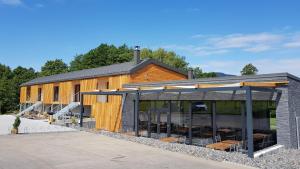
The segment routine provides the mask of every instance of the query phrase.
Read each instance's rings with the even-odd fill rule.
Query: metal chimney
[[[140,55],[140,46],[135,46],[134,51],[134,56],[133,60],[135,64],[139,64],[141,62]]]
[[[189,69],[188,72],[188,79],[194,79],[193,69]]]

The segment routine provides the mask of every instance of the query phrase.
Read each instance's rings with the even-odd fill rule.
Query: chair
[[[216,137],[215,135],[215,142],[221,142],[221,137],[219,133]]]
[[[244,154],[247,153],[247,141],[243,141],[239,142],[239,143],[235,145],[235,150],[236,152],[240,152]]]

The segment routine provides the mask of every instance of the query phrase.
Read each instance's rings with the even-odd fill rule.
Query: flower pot
[[[12,129],[11,130],[11,134],[18,134],[18,128],[14,128]]]

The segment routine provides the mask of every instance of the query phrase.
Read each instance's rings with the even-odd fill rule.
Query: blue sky
[[[300,77],[300,1],[259,0],[243,1],[234,0],[230,1],[226,0],[179,1],[141,0],[111,0],[107,1],[97,0],[0,0],[0,62],[14,68],[19,65],[27,67],[32,67],[39,70],[41,65],[47,60],[59,58],[68,63],[77,54],[84,53],[102,43],[120,45],[125,43],[130,46],[138,45],[154,49],[161,47],[172,50],[185,57],[191,66],[199,66],[206,71],[218,71],[237,75],[245,64],[252,63],[259,68],[259,73],[290,72]]]

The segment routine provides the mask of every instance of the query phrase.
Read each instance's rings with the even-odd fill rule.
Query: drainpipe
[[[300,149],[300,140],[299,127],[299,117],[296,117],[296,125],[297,137],[298,149]]]

